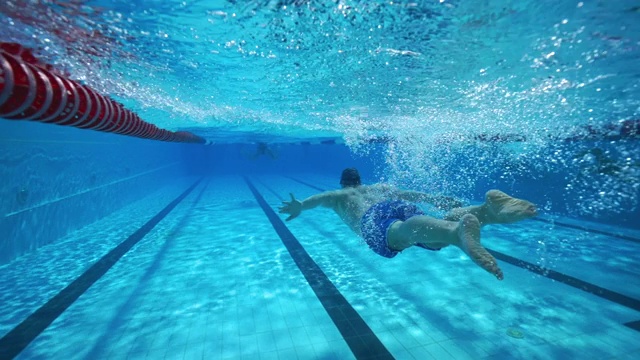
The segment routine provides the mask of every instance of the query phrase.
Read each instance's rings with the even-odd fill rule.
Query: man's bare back
[[[332,198],[326,206],[332,208],[351,229],[359,235],[361,235],[360,227],[360,223],[363,216],[368,209],[375,204],[390,199],[395,199],[393,188],[387,185],[381,184],[363,185],[356,187],[352,187],[333,191],[328,196]]]

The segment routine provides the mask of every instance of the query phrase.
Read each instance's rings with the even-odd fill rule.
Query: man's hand
[[[284,201],[281,203],[285,204],[279,208],[279,213],[283,213],[291,215],[285,220],[287,221],[291,220],[299,216],[302,211],[302,204],[299,200],[295,199],[294,195],[291,192],[291,201]]]

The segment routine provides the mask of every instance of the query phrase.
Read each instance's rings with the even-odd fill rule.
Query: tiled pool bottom
[[[338,296],[327,296],[322,302],[309,284],[308,267],[299,268],[294,260],[306,255],[288,249],[242,177],[204,179],[45,330],[17,355],[21,359],[245,359],[339,359],[362,358],[451,359],[635,358],[640,355],[640,333],[623,324],[640,320],[639,311],[501,261],[506,280],[499,282],[473,265],[458,249],[449,248],[437,253],[411,248],[392,260],[375,255],[328,210],[318,209],[285,224],[304,250],[370,331],[346,316],[341,320],[330,302]],[[191,185],[181,184],[157,194],[0,269],[1,298],[0,333],[2,337],[157,214]],[[545,266],[611,290],[637,289],[637,267],[618,268],[619,261],[640,245],[613,238],[605,240],[631,247],[618,254],[614,245],[604,262],[572,246],[552,256]],[[537,247],[527,247],[525,242],[546,232],[544,223],[529,221],[505,227],[484,228],[484,243],[495,250],[535,264]],[[274,208],[291,192],[302,198],[318,191],[296,181],[280,177],[250,178],[259,194]],[[379,354],[356,348],[371,332],[388,352]],[[571,229],[563,237],[585,237],[580,230]],[[322,179],[306,178],[306,182],[322,187]],[[558,239],[549,234],[548,244]]]

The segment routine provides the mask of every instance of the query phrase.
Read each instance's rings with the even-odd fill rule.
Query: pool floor
[[[17,359],[422,359],[634,359],[640,357],[640,332],[632,328],[640,319],[637,305],[640,300],[640,242],[531,219],[512,225],[493,225],[483,228],[483,244],[511,261],[499,261],[506,278],[500,282],[474,265],[458,248],[448,248],[436,253],[413,247],[391,260],[376,255],[328,209],[306,212],[292,222],[276,224],[256,199],[260,196],[272,210],[293,191],[300,199],[332,186],[334,180],[306,173],[294,177],[256,176],[246,179],[236,176],[184,179],[70,235],[0,268],[0,335],[6,339],[19,323],[32,330],[39,324],[32,314],[39,310],[46,316],[56,308],[62,312],[43,331],[29,330],[34,339],[18,351]],[[80,284],[74,281],[97,269],[92,264],[113,262],[104,274]],[[82,289],[76,301],[63,297],[53,305],[44,305],[67,287]],[[131,247],[118,256],[106,254],[127,240]],[[535,269],[547,271],[559,277],[535,273]],[[155,226],[144,226],[159,213]],[[167,214],[162,211],[182,195]],[[386,352],[366,345],[379,343]]]

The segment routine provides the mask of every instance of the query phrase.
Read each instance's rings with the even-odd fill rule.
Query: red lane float
[[[123,105],[103,95],[88,87],[71,80],[48,65],[37,60],[30,51],[15,43],[0,43],[0,118],[15,120],[27,120],[114,133],[148,139],[172,142],[206,143],[205,139],[188,132],[173,132],[159,128],[142,120],[132,111],[125,109]]]

